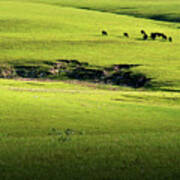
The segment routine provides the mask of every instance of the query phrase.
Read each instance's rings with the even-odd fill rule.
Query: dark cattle
[[[162,35],[162,33],[160,33],[156,32],[155,35],[159,37],[163,36]]]
[[[148,39],[148,35],[145,33],[144,32],[143,39],[143,40],[147,40]]]
[[[141,30],[141,34],[145,34],[145,31],[143,30]]]
[[[102,33],[103,36],[107,36],[109,34],[107,32],[103,30]]]
[[[151,35],[150,35],[152,40],[155,40],[156,38],[156,33],[151,33]]]
[[[168,38],[169,42],[172,42],[172,37],[170,37]]]
[[[129,37],[128,33],[125,32],[123,35],[126,37]]]
[[[167,40],[167,36],[164,34],[162,34],[161,37],[165,40]]]
[[[151,39],[155,40],[157,38],[155,37],[160,37],[165,40],[167,40],[167,36],[165,34],[157,32],[153,33],[151,33]]]

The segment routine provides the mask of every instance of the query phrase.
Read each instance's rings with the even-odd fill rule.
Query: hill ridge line
[[[61,8],[66,8],[79,10],[86,11],[93,11],[101,13],[111,14],[119,16],[119,15],[122,16],[126,16],[131,18],[135,18],[147,20],[158,22],[176,23],[179,23],[180,21],[176,20],[172,20],[162,19],[163,20],[152,18],[154,17],[150,18],[146,17],[147,16],[143,16],[136,14],[138,15],[128,13],[112,12],[104,10],[94,8],[90,7],[77,7],[76,5],[76,7],[69,5],[61,5],[57,3],[53,3],[51,4],[46,2],[38,1],[35,2],[33,1],[34,2],[30,1],[32,2],[27,1],[23,1],[23,2],[23,3],[32,4],[39,4],[51,6],[54,6],[58,8],[60,7]],[[21,3],[22,2],[21,0],[16,0],[14,1],[8,0],[3,2],[17,2]]]

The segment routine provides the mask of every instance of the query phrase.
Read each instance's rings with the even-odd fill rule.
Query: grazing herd
[[[163,33],[156,32],[152,32],[150,35],[151,36],[148,36],[148,34],[143,30],[140,31],[143,37],[141,38],[144,40],[148,40],[149,37],[152,39],[153,40],[157,40],[155,39],[160,38],[164,40],[169,40],[167,41],[172,42],[172,37],[166,37],[168,36]],[[103,30],[102,33],[103,36],[108,36],[108,35],[107,31]],[[129,38],[129,35],[126,31],[125,33],[124,31],[123,36]]]

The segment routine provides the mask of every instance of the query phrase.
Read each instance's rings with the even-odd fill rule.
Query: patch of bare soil
[[[109,67],[97,66],[90,65],[85,62],[80,62],[77,60],[69,60],[61,59],[54,62],[44,61],[44,63],[49,68],[44,68],[41,66],[23,66],[17,65],[12,67],[6,66],[0,67],[0,78],[22,78],[30,80],[33,79],[56,79],[76,80],[81,81],[107,84],[123,86],[128,86],[136,88],[144,87],[149,83],[151,79],[146,77],[144,74],[138,73],[134,73],[132,70],[133,67],[141,66],[137,64],[116,64]]]

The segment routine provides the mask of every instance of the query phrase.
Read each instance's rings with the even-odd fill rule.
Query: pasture
[[[141,73],[151,80],[151,86],[147,87],[136,88],[68,79],[59,81],[58,78],[24,79],[17,77],[13,79],[0,79],[0,172],[2,180],[63,179],[92,180],[143,179],[180,179],[180,160],[179,156],[180,146],[180,93],[180,38],[179,34],[180,4],[177,0],[147,0],[125,0],[89,0],[85,1],[77,0],[0,0],[0,72],[5,67],[11,68],[15,66],[36,66],[46,69],[51,66],[43,62],[56,63],[58,59],[76,59],[80,62],[88,62],[93,68],[97,66],[105,68],[115,64],[131,65],[139,65],[130,69],[134,73]],[[153,32],[160,32],[172,37],[172,42],[160,38],[144,40],[140,30],[144,30],[149,35]],[[102,36],[102,30],[107,31],[109,36]],[[122,36],[127,32],[129,37]]]

